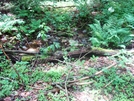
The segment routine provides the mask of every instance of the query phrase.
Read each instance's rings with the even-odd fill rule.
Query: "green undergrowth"
[[[117,74],[117,70],[118,71],[116,67],[111,68],[110,70],[106,70],[102,76],[96,76],[94,80],[97,81],[93,84],[96,89],[101,89],[101,93],[105,95],[107,95],[111,94],[113,96],[112,100],[114,101],[123,100],[121,101],[125,100],[130,101],[133,99],[133,86],[134,88],[133,80],[134,80],[132,75],[126,74]]]
[[[57,69],[57,70],[52,69],[48,71],[43,71],[39,68],[33,70],[28,64],[28,62],[18,62],[13,65],[13,68],[10,64],[9,61],[4,58],[6,57],[0,56],[0,70],[1,72],[0,77],[1,81],[0,82],[1,87],[0,88],[1,92],[0,93],[0,97],[8,96],[10,94],[15,90],[22,86],[26,87],[27,88],[31,85],[35,83],[36,81],[41,80],[45,82],[57,82],[61,80],[62,79],[60,79],[64,72],[65,71],[61,71]]]
[[[90,28],[92,32],[92,37],[90,38],[90,42],[91,40],[93,46],[96,46],[108,48],[108,47],[115,48],[125,48],[130,44],[130,40],[134,39],[133,38],[133,30],[134,22],[133,20],[134,16],[132,15],[134,11],[134,6],[133,8],[134,2],[133,0],[131,0],[128,2],[124,0],[123,1],[109,0],[103,0],[101,4],[102,4],[101,6],[102,8],[98,11],[102,12],[96,16],[94,20],[95,22],[93,24],[89,24]]]
[[[27,41],[36,40],[40,40],[46,42],[51,37],[59,36],[63,36],[66,38],[73,38],[73,37],[77,31],[85,31],[85,36],[88,36],[90,42],[92,46],[106,48],[126,48],[130,44],[133,39],[134,21],[134,0],[128,0],[130,1],[122,0],[97,0],[94,4],[89,6],[86,0],[81,0],[76,3],[76,7],[71,10],[65,10],[61,8],[42,6],[40,0],[12,0],[12,7],[8,12],[0,13],[0,37],[6,36],[8,39],[12,41],[9,46],[14,47],[18,41],[24,41],[25,37]],[[70,65],[68,62],[71,62],[71,59],[66,56],[67,52],[66,49],[63,49],[65,54],[64,59],[65,59],[64,66],[62,63],[60,64],[62,68],[58,69],[54,67],[50,68],[50,65],[42,67],[37,67],[35,68],[30,65],[28,61],[24,62],[24,61],[17,62],[12,66],[6,58],[0,54],[0,98],[8,96],[14,91],[22,87],[28,91],[32,85],[36,84],[36,82],[41,81],[49,83],[56,82],[65,82],[66,77],[68,77],[68,80],[78,79],[86,76],[90,76],[106,67],[96,68],[92,67],[84,68],[84,61],[77,61],[78,66],[77,68],[78,72],[72,70],[77,67]],[[88,87],[92,90],[99,90],[100,95],[110,96],[109,99],[111,101],[132,101],[134,97],[133,95],[134,91],[134,83],[133,85],[134,80],[133,76],[127,67],[126,63],[132,64],[131,59],[132,54],[128,54],[127,52],[123,51],[113,57],[109,57],[117,61],[117,65],[105,70],[104,69],[104,73],[88,80],[94,83],[80,87],[74,86],[69,89],[74,90],[84,90],[84,88]],[[46,88],[44,90],[40,90],[38,96],[39,101],[43,101],[49,99],[52,101],[67,101],[66,92],[61,91],[56,94],[50,93],[46,96],[44,95],[44,91],[53,89],[54,87],[50,85]],[[44,42],[44,46],[40,49],[42,57],[46,57],[49,53],[61,48],[61,44],[56,40],[52,40],[51,44],[45,43]],[[75,50],[77,47],[75,46],[77,41],[70,41],[71,51]],[[92,56],[94,57],[90,58],[95,62],[99,57]],[[4,44],[4,49],[8,47]],[[13,37],[13,42],[12,39],[8,37]],[[79,66],[83,68],[79,68]]]
[[[88,87],[91,91],[98,90],[99,90],[99,94],[103,96],[112,96],[108,98],[111,101],[120,101],[118,100],[125,101],[132,101],[134,96],[133,95],[134,89],[133,91],[134,86],[133,81],[134,83],[134,79],[133,76],[129,70],[127,70],[127,66],[125,65],[126,61],[127,63],[131,62],[128,58],[129,54],[124,54],[126,53],[122,52],[121,53],[114,57],[115,58],[112,57],[110,58],[116,60],[118,64],[115,66],[113,66],[109,69],[105,69],[106,67],[97,68],[93,67],[88,67],[85,71],[84,65],[84,61],[80,61],[76,62],[76,67],[78,64],[79,68],[78,73],[74,72],[73,69],[75,65],[71,66],[67,61],[68,59],[65,61],[66,65],[63,65],[61,62],[58,67],[56,67],[50,68],[52,66],[54,66],[55,65],[50,65],[43,67],[38,67],[34,69],[33,69],[29,66],[27,62],[18,62],[14,64],[14,68],[13,68],[5,58],[1,56],[0,69],[1,72],[0,77],[1,81],[0,82],[1,87],[0,90],[0,97],[4,97],[10,95],[14,91],[18,89],[23,85],[26,90],[31,89],[30,86],[34,84],[36,84],[36,82],[40,81],[48,83],[65,82],[65,77],[68,77],[68,80],[72,80],[73,77],[77,74],[77,79],[79,79],[86,76],[90,76],[94,75],[97,71],[103,70],[103,74],[96,76],[87,80],[88,81],[92,82],[92,83],[88,85],[76,86],[74,85],[71,89],[75,91],[79,89],[81,91],[87,88]],[[47,98],[51,99],[53,101],[58,101],[59,98],[62,101],[66,101],[66,93],[63,91],[54,95],[50,92],[47,96],[42,93],[46,91],[46,90],[50,90],[54,88],[54,86],[50,85],[49,84],[44,90],[40,90],[40,92],[38,96],[39,101],[44,101],[41,99],[46,99],[46,101],[48,101]],[[95,60],[96,62],[98,57],[93,56],[91,59],[95,62]],[[15,67],[16,71],[14,70]],[[46,68],[49,68],[49,70]]]

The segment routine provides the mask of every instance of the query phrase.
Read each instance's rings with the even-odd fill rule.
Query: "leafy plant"
[[[44,40],[47,38],[46,34],[50,29],[51,28],[45,25],[47,24],[43,23],[38,27],[42,30],[40,30],[38,35],[37,38],[41,38],[40,37]]]
[[[72,25],[73,26],[71,14],[68,12],[61,10],[57,10],[53,9],[53,11],[45,11],[45,14],[44,21],[52,25],[53,26],[55,30],[62,31],[69,30],[70,28],[71,23]]]
[[[14,65],[14,69],[15,67],[17,71],[17,74],[16,71],[14,71],[13,67],[10,66],[10,62],[3,56],[0,56],[0,72],[1,70],[0,79],[1,79],[0,84],[0,88],[1,92],[0,93],[0,97],[3,97],[9,95],[11,92],[12,91],[16,89],[21,85],[28,85],[30,80],[29,78],[30,78],[29,74],[28,74],[29,72],[27,62],[19,62]],[[20,79],[18,76],[19,73]]]
[[[20,25],[24,23],[25,22],[21,19],[16,19],[14,20],[13,18],[6,15],[2,15],[1,19],[0,20],[0,35],[3,33],[7,33],[11,34],[13,32],[17,32],[18,30],[16,26],[16,25]]]
[[[14,1],[16,0],[12,0],[13,3],[15,3],[16,8],[12,10],[17,10],[14,12],[22,10],[33,10],[34,12],[37,11],[37,12],[41,10],[39,4],[40,4],[40,0],[24,0],[23,2],[20,0]]]
[[[132,81],[132,76],[128,74],[120,74],[120,76],[117,72],[117,68],[114,67],[109,70],[106,70],[104,73],[104,75],[95,77],[96,83],[95,81],[94,86],[98,89],[102,89],[102,92],[106,94],[106,95],[111,94],[112,94],[115,96],[111,99],[113,99],[112,101],[116,100],[114,99],[118,99],[120,98],[121,100],[125,98],[126,99],[130,99],[127,101],[130,101],[131,98],[133,98],[133,89],[132,89],[134,86],[132,83],[133,79]]]
[[[45,56],[50,53],[55,51],[55,50],[60,48],[61,47],[59,43],[55,42],[53,44],[45,48],[41,48],[41,50]]]
[[[51,100],[52,101],[66,101],[67,97],[66,99],[65,92],[64,91],[60,91],[60,93],[59,94],[55,94],[55,95],[51,93],[48,94],[48,96]]]
[[[27,85],[28,85],[30,81],[29,76],[28,72],[29,74],[28,64],[27,66],[28,62],[17,62],[14,66],[15,69],[16,67],[16,69],[19,74],[20,78],[19,78],[17,73],[15,73],[17,72],[13,70],[13,68],[11,68],[11,71],[13,71],[9,73],[9,77],[11,77],[11,78],[19,81],[20,83],[20,84]],[[22,80],[19,80],[20,79]],[[22,82],[20,82],[20,81],[21,81]]]
[[[125,48],[125,46],[129,44],[131,39],[132,39],[130,31],[128,28],[123,28],[122,25],[124,24],[124,20],[122,19],[118,19],[114,17],[113,19],[113,17],[107,21],[108,22],[103,25],[101,25],[100,21],[96,20],[95,21],[96,23],[95,24],[91,24],[89,25],[92,30],[93,33],[91,39],[90,39],[93,45],[93,46],[102,47],[100,46],[105,47],[115,47],[113,48],[118,47]]]
[[[15,84],[15,82],[12,82],[14,81],[9,78],[8,77],[8,73],[9,73],[8,69],[10,69],[9,62],[10,61],[6,60],[6,58],[2,56],[0,56],[0,72],[1,70],[0,79],[1,79],[0,82],[0,88],[1,92],[0,93],[0,97],[2,97],[6,95],[9,95],[10,94],[13,87],[13,84]]]
[[[54,82],[55,81],[59,81],[61,76],[62,76],[62,73],[59,71],[53,70],[51,70],[47,72],[46,77],[47,78],[50,80],[52,80]]]
[[[19,27],[19,32],[20,30],[21,35],[26,35],[31,37],[32,38],[34,37],[32,36],[33,34],[37,37],[35,38],[43,38],[41,39],[45,40],[47,36],[46,34],[50,29],[50,27],[49,27],[44,23],[40,20],[31,19],[30,23],[31,21],[31,23],[25,25],[25,24]]]
[[[85,28],[88,24],[93,22],[93,16],[91,12],[92,12],[93,8],[93,6],[92,5],[87,3],[89,1],[85,0],[80,0],[76,1],[77,3],[76,8],[77,6],[76,14],[74,11],[74,21],[78,27],[83,28]]]
[[[134,10],[133,4],[134,4],[133,0],[129,0],[129,2],[128,2],[125,0],[120,1],[118,0],[100,0],[101,8],[102,9],[97,9],[102,13],[98,15],[95,17],[95,18],[99,20],[103,23],[109,19],[110,18],[108,17],[115,16],[119,19],[124,17],[124,15],[129,14],[133,14]]]
[[[134,16],[131,14],[127,14],[126,13],[125,18],[127,22],[129,27],[133,30],[134,28]]]
[[[40,89],[38,96],[38,100],[41,101],[47,101],[46,97],[45,96],[43,91],[41,90]]]

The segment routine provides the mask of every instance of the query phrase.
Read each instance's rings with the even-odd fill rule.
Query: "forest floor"
[[[57,30],[55,31],[52,27],[52,30],[47,33],[47,40],[43,41],[39,39],[28,39],[28,36],[24,36],[21,41],[16,38],[16,36],[9,34],[5,33],[0,35],[0,39],[2,43],[0,43],[1,47],[0,48],[3,49],[3,52],[6,57],[9,56],[14,66],[18,62],[28,62],[27,68],[30,70],[25,73],[29,75],[30,82],[26,85],[20,85],[17,89],[13,89],[11,94],[1,99],[0,101],[120,101],[118,100],[125,101],[130,101],[134,100],[134,89],[133,91],[134,83],[134,56],[133,52],[128,51],[119,49],[119,52],[113,55],[108,55],[96,53],[88,52],[89,51],[83,52],[84,48],[91,48],[91,44],[89,40],[90,36],[88,34],[86,29],[80,29],[76,27],[71,27],[69,31],[63,30],[61,31]],[[55,51],[52,51],[48,54],[51,58],[48,62],[47,57],[44,60],[46,61],[40,61],[40,57],[39,59],[38,56],[43,56],[41,48],[46,48],[46,46],[51,46],[54,42],[59,43],[54,45],[60,45],[59,48],[55,49]],[[7,13],[8,16],[15,16],[10,13]],[[32,57],[29,55],[29,53],[32,53]],[[71,55],[67,54],[72,51]],[[80,50],[76,54],[76,50]],[[34,75],[31,79],[30,75]],[[24,81],[27,81],[26,78],[24,78]],[[55,46],[50,47],[53,49]],[[57,58],[53,58],[54,55]],[[132,48],[128,50],[133,50]],[[61,56],[62,53],[62,58]]]
[[[29,90],[24,89],[23,85],[22,87],[21,87],[17,90],[13,91],[11,95],[3,99],[5,101],[16,101],[17,98],[20,101],[112,101],[112,100],[114,97],[113,92],[107,94],[105,93],[105,89],[108,89],[109,86],[113,85],[114,80],[116,81],[115,79],[111,78],[113,79],[104,83],[102,88],[98,89],[93,85],[99,82],[99,81],[94,81],[96,80],[89,77],[91,76],[87,76],[89,72],[94,72],[90,70],[94,68],[98,70],[98,72],[95,72],[100,74],[96,75],[96,79],[99,75],[103,80],[103,76],[105,76],[102,71],[104,69],[106,70],[112,68],[118,68],[118,74],[127,74],[127,70],[128,71],[134,75],[134,67],[132,63],[134,63],[134,61],[130,64],[128,63],[123,69],[119,63],[109,57],[103,56],[99,56],[95,57],[92,57],[85,59],[75,61],[67,62],[60,61],[59,63],[44,63],[43,66],[39,67],[35,67],[40,69],[44,72],[51,72],[53,71],[64,72],[65,74],[63,74],[61,78],[55,82],[49,81],[51,82],[44,82],[44,80],[39,80],[37,81],[33,84],[28,87]],[[100,87],[102,82],[101,81],[100,82]],[[68,74],[66,75],[65,71]],[[71,82],[71,83],[68,82],[72,81]],[[133,82],[132,80],[131,83]]]
[[[48,73],[50,72],[51,77],[50,75],[49,81],[43,80],[40,79],[33,83],[27,86],[27,90],[24,86],[21,86],[16,90],[11,93],[11,95],[4,98],[3,101],[17,101],[16,98],[19,101],[69,101],[111,101],[114,97],[113,92],[109,93],[106,93],[109,86],[111,86],[110,87],[114,85],[114,80],[117,81],[113,78],[117,76],[116,73],[119,74],[123,74],[125,75],[130,72],[131,75],[134,75],[134,62],[133,60],[134,56],[130,55],[129,54],[120,52],[121,53],[116,54],[112,56],[107,56],[99,54],[97,55],[92,53],[87,55],[83,54],[78,54],[74,57],[66,57],[62,59],[58,59],[55,61],[44,62],[40,62],[40,64],[35,63],[36,65],[36,66],[31,65],[32,64],[34,64],[35,60],[30,62],[31,67],[28,67],[33,69],[33,72],[37,70],[37,69],[43,71],[44,73]],[[82,44],[83,40],[84,40],[85,44],[90,44],[88,40],[86,35],[85,37],[83,33],[78,33],[73,37],[69,38],[60,36],[51,36],[52,40],[50,40],[50,42],[55,39],[59,39],[64,48],[66,48],[72,51],[74,51],[80,48],[81,50],[84,46],[78,48],[77,45]],[[117,70],[115,74],[114,73],[109,71],[110,69],[111,71],[113,67],[116,71]],[[111,79],[107,80],[107,76],[111,76],[114,75]],[[102,73],[105,72],[107,71],[113,75]],[[17,59],[15,58],[15,62],[19,58],[18,56],[18,52],[17,55]],[[56,77],[60,75],[55,73],[61,73],[60,77]],[[11,59],[13,57],[10,52]],[[73,44],[73,48],[71,45],[69,44]],[[27,61],[27,57],[26,60],[23,61]],[[54,76],[54,80],[52,80],[53,78]],[[96,75],[94,74],[99,73]],[[132,79],[131,84],[133,81]],[[78,31],[81,32],[83,31]],[[76,35],[78,34],[79,36]],[[126,54],[127,56],[124,55]],[[22,56],[24,55],[19,55]]]

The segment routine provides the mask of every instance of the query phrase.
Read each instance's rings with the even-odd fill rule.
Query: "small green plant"
[[[134,28],[134,16],[131,14],[127,14],[126,13],[125,18],[127,22],[129,27],[133,30]]]
[[[40,38],[41,37],[44,41],[47,37],[46,33],[52,28],[48,27],[45,23],[42,23],[39,27],[40,30],[38,36],[37,34],[37,38]]]
[[[70,29],[70,25],[71,26],[75,25],[72,23],[72,17],[70,13],[70,12],[62,10],[63,9],[58,9],[58,10],[54,8],[52,8],[52,10],[45,9],[44,11],[45,13],[44,17],[42,17],[44,22],[52,26],[54,30],[59,31],[65,31]]]
[[[94,55],[92,55],[91,60],[95,62],[97,61],[98,57]]]
[[[32,72],[30,77],[31,79],[30,80],[31,84],[32,84],[39,80],[43,80],[41,79],[44,78],[46,75],[46,73],[42,71],[38,68],[34,70],[34,73],[32,70],[33,74]]]
[[[61,72],[57,70],[57,71],[52,69],[50,70],[46,73],[46,80],[49,79],[49,80],[54,82],[55,81],[60,81],[60,79],[62,75],[62,73]]]
[[[28,85],[30,81],[30,79],[29,79],[29,74],[28,73],[29,73],[29,69],[28,69],[30,67],[28,66],[28,62],[18,62],[14,65],[14,68],[16,68],[17,71],[17,73],[16,72],[12,67],[11,70],[12,72],[9,73],[9,77],[11,77],[12,79],[18,80],[18,81],[20,84],[23,84],[23,85]],[[19,75],[19,78],[18,75]],[[17,74],[18,73],[18,74]]]
[[[23,20],[19,19],[15,19],[12,17],[5,15],[1,15],[0,24],[0,35],[2,35],[2,33],[6,33],[11,34],[13,33],[16,34],[18,30],[17,27],[17,25],[21,25],[25,22]]]
[[[0,97],[4,97],[5,95],[9,95],[15,86],[18,86],[17,82],[8,76],[10,72],[10,67],[11,69],[9,62],[4,56],[0,56],[0,73],[1,71],[0,76],[0,80],[1,78],[0,83],[0,89],[1,93],[0,91]]]
[[[45,40],[47,36],[46,34],[50,29],[50,27],[49,27],[44,23],[40,20],[31,19],[29,24],[24,25],[26,24],[24,24],[20,26],[18,27],[20,28],[18,28],[21,34],[22,35],[26,35],[31,37],[32,38],[34,37],[32,35],[34,34],[36,37],[33,38],[43,38],[41,39]]]
[[[13,4],[14,2],[16,7],[14,7],[16,8],[12,10],[15,12],[19,12],[20,11],[21,13],[21,10],[29,10],[35,12],[40,12],[41,10],[40,4],[40,0],[24,0],[23,2],[20,0],[14,1],[16,0],[12,0]]]
[[[78,47],[79,45],[78,41],[73,40],[69,40],[70,50],[71,51],[73,51],[77,49],[77,45]]]
[[[42,77],[44,77],[44,74],[43,72],[37,71],[35,69],[35,71],[33,74],[31,68],[30,70],[28,63],[27,65],[28,62],[16,62],[18,63],[14,64],[14,67],[11,66],[9,61],[3,56],[0,56],[0,72],[1,70],[0,77],[0,92],[1,90],[0,95],[0,97],[8,96],[12,91],[18,89],[20,85],[23,85],[27,87],[29,84],[29,83],[31,84],[35,82],[41,78]],[[39,75],[35,75],[34,74],[37,74]],[[35,76],[34,77],[33,79],[33,75]],[[15,67],[16,71],[14,69]],[[42,74],[43,76],[41,76]]]
[[[67,99],[65,95],[67,94],[63,91],[59,91],[61,92],[59,94],[55,94],[55,95],[51,93],[48,94],[48,96],[50,99],[50,101],[66,101]]]
[[[103,23],[104,23],[110,18],[108,17],[115,16],[119,19],[124,17],[124,15],[129,14],[133,14],[134,10],[133,4],[134,4],[133,0],[129,0],[129,2],[128,2],[125,0],[120,1],[118,0],[119,1],[115,0],[100,0],[101,7],[102,8],[97,10],[100,12],[102,12],[100,16],[100,14],[95,17],[95,18],[99,20]]]
[[[41,48],[41,52],[42,51],[44,56],[48,56],[46,55],[55,51],[55,50],[60,48],[61,47],[59,43],[55,42],[53,44],[45,48]]]
[[[117,62],[118,60],[119,66],[121,66],[123,68],[127,67],[126,66],[125,64],[127,63],[128,64],[132,64],[132,58],[131,60],[132,56],[132,53],[130,53],[127,51],[123,49],[121,50],[120,50],[118,54],[117,54],[112,57],[111,57],[114,61],[116,57]]]
[[[74,12],[74,21],[77,26],[81,28],[81,29],[86,28],[89,23],[93,23],[93,16],[91,12],[92,12],[93,8],[93,6],[87,3],[87,0],[80,0],[76,1],[77,6],[76,4],[77,10],[75,14]]]
[[[101,36],[105,35],[104,40],[105,38],[104,42],[100,39],[97,38],[93,36],[93,38],[91,40],[94,45],[97,44],[97,46],[100,46],[109,47],[109,46],[113,48],[118,47],[125,48],[130,42],[130,41],[133,37],[133,35],[131,35],[133,29],[133,25],[134,23],[133,19],[134,7],[133,8],[134,3],[133,0],[129,0],[129,2],[128,2],[125,0],[120,1],[118,0],[101,0],[100,3],[102,7],[100,10],[98,8],[99,13],[100,11],[101,13],[95,16],[95,20],[96,18],[99,22],[100,20],[100,25],[103,31],[102,32]],[[107,25],[105,26],[109,25],[110,23],[111,25],[110,29],[108,26],[106,29],[106,31],[104,31],[104,26]],[[114,33],[112,34],[109,36],[110,33]],[[107,33],[105,32],[109,32],[109,34]],[[100,33],[101,31],[101,30],[99,31]],[[92,27],[91,29],[93,30]],[[111,22],[110,20],[111,18]],[[112,22],[114,23],[111,23]]]
[[[38,101],[48,101],[45,96],[44,93],[44,91],[42,90],[40,90],[38,96]]]

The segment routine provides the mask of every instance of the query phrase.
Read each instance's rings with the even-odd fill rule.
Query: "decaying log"
[[[69,54],[65,55],[72,58],[78,58],[79,56],[79,58],[83,56],[91,54],[90,55],[94,54],[92,55],[101,55],[105,56],[103,55],[107,56],[114,55],[118,53],[120,51],[118,50],[113,50],[100,48],[94,47],[90,48],[84,48],[70,52],[67,53]],[[46,62],[57,61],[57,59],[63,59],[63,56],[65,56],[64,52],[60,51],[58,53],[57,51],[54,55],[53,53],[53,56],[48,57],[44,59],[37,59],[40,60],[36,63],[38,64]]]
[[[92,47],[91,49],[93,54],[102,55],[104,55],[109,56],[117,54],[119,51],[119,50],[106,49],[97,47]]]
[[[90,55],[90,56],[93,55],[97,55],[101,56],[99,55],[108,56],[114,55],[118,53],[119,53],[120,50],[105,49],[103,48],[93,47],[89,47],[91,48],[80,48],[82,49],[72,51],[67,53],[66,56],[73,58],[79,58],[83,56]],[[63,59],[63,55],[64,57],[65,55],[63,51],[60,51],[56,52],[50,56],[44,59],[40,59],[40,56],[37,57],[39,57],[37,61],[37,64],[41,64],[41,63],[53,61],[57,61],[57,59]],[[31,54],[35,55],[40,53],[38,52],[31,52],[16,50],[5,50],[6,53],[11,53],[9,54],[16,53],[22,53],[27,54]],[[134,50],[125,50],[129,53],[130,53],[134,54]],[[48,55],[50,55],[49,53]]]
[[[38,54],[40,52],[31,52],[20,50],[5,50],[6,53],[18,53],[31,54]]]

